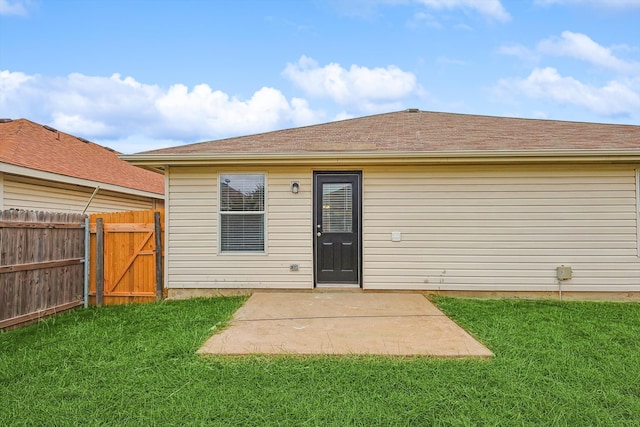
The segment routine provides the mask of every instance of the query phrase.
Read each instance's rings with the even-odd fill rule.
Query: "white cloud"
[[[385,68],[370,68],[353,65],[347,70],[339,64],[333,62],[321,68],[316,61],[303,55],[296,64],[289,63],[283,72],[284,76],[288,78],[297,86],[306,92],[309,96],[321,98],[329,98],[341,105],[354,105],[365,111],[380,108],[387,108],[395,105],[400,106],[401,99],[414,95],[419,95],[421,90],[413,73],[403,71],[397,67],[392,65]]]
[[[445,11],[471,13],[479,15],[493,21],[507,22],[511,20],[511,16],[503,6],[501,0],[347,0],[328,0],[331,5],[341,13],[369,20],[377,18],[383,14],[378,10],[381,5],[387,7],[421,5],[432,11],[440,12]],[[412,28],[419,24],[438,29],[444,26],[434,17],[419,10],[407,24]],[[472,28],[462,24],[458,24],[454,27],[467,30]]]
[[[496,87],[496,92],[503,99],[521,96],[531,99],[540,100],[548,105],[578,106],[598,115],[609,118],[619,116],[639,118],[640,105],[640,62],[624,60],[616,56],[614,52],[628,52],[634,49],[625,45],[606,47],[599,44],[586,35],[565,30],[559,37],[553,37],[540,41],[533,50],[521,45],[504,45],[499,48],[499,53],[510,55],[535,63],[547,62],[546,66],[535,66],[526,78],[501,79]],[[571,58],[579,61],[578,68],[569,68],[572,75],[559,71],[550,60],[554,57]],[[590,65],[599,72],[583,73],[584,64]],[[576,65],[563,62],[563,66],[570,67]]]
[[[5,70],[0,72],[0,110],[3,116],[15,118],[24,117],[97,142],[111,141],[113,148],[123,151],[116,142],[121,140],[130,145],[136,141],[145,141],[145,149],[151,145],[150,140],[192,142],[271,130],[278,128],[299,126],[318,122],[325,118],[322,112],[312,110],[304,99],[294,98],[289,100],[277,89],[266,87],[259,89],[248,100],[239,99],[201,83],[191,88],[181,84],[174,85],[167,89],[139,82],[131,77],[125,77],[115,74],[109,77],[91,76],[75,73],[65,77],[53,78]],[[130,146],[127,152],[140,151]],[[139,136],[131,140],[131,135]]]
[[[640,0],[536,0],[535,3],[542,6],[558,4],[561,5],[567,4],[584,5],[610,9],[636,8],[640,7]]]
[[[526,79],[504,79],[499,82],[498,89],[506,93],[519,93],[534,99],[540,99],[566,105],[578,106],[604,116],[628,116],[636,114],[640,107],[640,94],[637,87],[633,81],[611,81],[599,87],[583,83],[572,77],[562,76],[554,67],[535,68]]]
[[[123,138],[113,139],[104,139],[99,141],[100,144],[104,146],[109,147],[121,153],[127,154],[158,149],[173,147],[184,144],[185,140],[161,138],[152,138],[146,135],[140,134],[132,134]]]
[[[39,123],[51,125],[63,131],[101,143],[105,141],[119,151],[132,152],[153,147],[151,141],[157,140],[159,145],[167,141],[193,142],[268,131],[317,123],[328,119],[328,114],[321,110],[311,108],[306,99],[298,97],[287,98],[280,90],[270,87],[262,87],[247,98],[239,98],[204,84],[189,87],[179,83],[166,88],[138,81],[134,77],[115,74],[108,76],[92,76],[76,73],[61,77],[52,77],[0,69],[0,112],[3,117],[18,118],[23,117]],[[417,84],[415,75],[393,66],[371,69],[354,65],[347,70],[334,63],[321,68],[311,58],[302,57],[298,63],[288,65],[283,73],[312,96],[328,98],[341,104],[346,110],[353,109],[369,113],[403,109],[402,100],[422,94],[422,90]],[[134,146],[137,141],[145,146],[138,149]]]
[[[0,16],[5,15],[18,15],[22,16],[27,15],[27,6],[31,2],[23,0],[0,0]]]
[[[525,46],[518,44],[513,43],[511,44],[507,44],[501,45],[498,49],[498,53],[505,55],[513,56],[518,58],[524,61],[536,61],[539,59],[539,55],[535,52]]]
[[[333,121],[337,121],[350,119],[354,118],[354,116],[344,111],[341,111],[334,116]]]
[[[111,129],[103,122],[88,119],[78,114],[67,114],[63,112],[54,112],[52,115],[53,119],[52,124],[57,128],[62,129],[66,132],[73,134],[96,135],[102,135],[110,133]]]
[[[15,90],[25,83],[34,78],[23,73],[19,72],[11,72],[7,70],[2,70],[0,73],[0,95],[4,94],[10,91]]]
[[[627,45],[617,45],[610,47],[605,47],[599,44],[585,34],[568,31],[563,31],[559,37],[555,36],[540,41],[533,50],[520,44],[504,44],[498,48],[498,53],[515,57],[528,62],[538,62],[544,56],[568,57],[580,60],[605,70],[609,70],[624,75],[636,75],[640,73],[640,62],[634,61],[626,61],[616,56],[613,52],[630,52],[635,50]]]
[[[425,26],[434,29],[442,29],[443,25],[432,15],[421,11],[415,13],[412,18],[408,21],[407,25],[411,28],[415,28],[421,26]]]
[[[459,9],[476,12],[491,19],[494,19],[503,22],[509,21],[511,18],[509,14],[502,5],[500,0],[418,0],[418,2],[430,8],[437,10],[448,10]]]
[[[576,58],[600,67],[609,69],[624,74],[635,74],[640,73],[640,63],[636,62],[628,62],[614,56],[610,49],[600,45],[584,34],[564,31],[560,38],[556,37],[550,38],[542,41],[538,44],[537,49],[540,53],[558,56],[566,56]]]
[[[324,111],[311,108],[306,99],[298,97],[287,98],[280,90],[270,87],[262,87],[247,98],[238,98],[204,84],[189,87],[179,83],[166,88],[141,82],[130,76],[123,76],[117,73],[110,76],[92,76],[76,73],[61,77],[52,77],[0,70],[0,109],[2,117],[27,118],[100,143],[104,141],[119,151],[130,152],[150,148],[154,139],[161,145],[166,141],[193,142],[306,125],[330,119]],[[353,110],[366,113],[385,112],[404,109],[403,100],[425,95],[414,74],[390,65],[385,68],[370,68],[353,65],[347,70],[338,64],[331,64],[321,67],[312,59],[303,56],[296,64],[288,64],[282,73],[311,96],[333,100],[347,110],[334,116],[338,119],[350,116]],[[136,141],[145,147],[135,148]]]
[[[173,86],[164,94],[156,100],[155,105],[163,120],[171,124],[175,135],[182,134],[187,134],[195,127],[203,127],[213,134],[248,134],[272,129],[286,124],[295,125],[306,124],[317,120],[317,115],[309,109],[305,101],[294,98],[290,103],[281,92],[272,88],[264,87],[254,93],[249,100],[240,100],[218,90],[214,91],[206,84],[196,85],[191,92],[186,86],[180,84]]]

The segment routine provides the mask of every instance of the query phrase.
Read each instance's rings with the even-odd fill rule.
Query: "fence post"
[[[102,218],[97,218],[96,221],[96,306],[100,307],[103,303],[104,289],[104,243],[103,220]]]
[[[155,245],[155,252],[156,296],[156,300],[161,300],[163,296],[163,262],[162,255],[163,251],[162,244],[162,230],[161,223],[160,212],[154,212],[154,223]]]
[[[85,216],[84,223],[84,230],[85,234],[84,239],[84,275],[83,279],[84,283],[84,290],[83,294],[84,300],[84,308],[88,308],[89,298],[89,270],[90,266],[89,262],[90,244],[90,225],[89,218]]]

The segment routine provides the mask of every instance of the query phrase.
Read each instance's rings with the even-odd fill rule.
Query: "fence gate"
[[[164,221],[164,210],[149,210],[113,213],[93,214],[89,216],[91,238],[90,243],[89,302],[94,305],[112,305],[139,302],[148,302],[161,299],[163,295],[162,253],[163,243],[162,225]]]

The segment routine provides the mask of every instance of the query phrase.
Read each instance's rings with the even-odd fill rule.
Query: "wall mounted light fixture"
[[[295,181],[291,182],[291,191],[293,194],[297,194],[299,191],[299,183]]]

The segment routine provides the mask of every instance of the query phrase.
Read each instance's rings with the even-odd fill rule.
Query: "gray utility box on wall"
[[[572,277],[572,269],[570,266],[566,266],[562,265],[557,267],[556,270],[557,275],[557,279],[562,281],[571,279]]]

